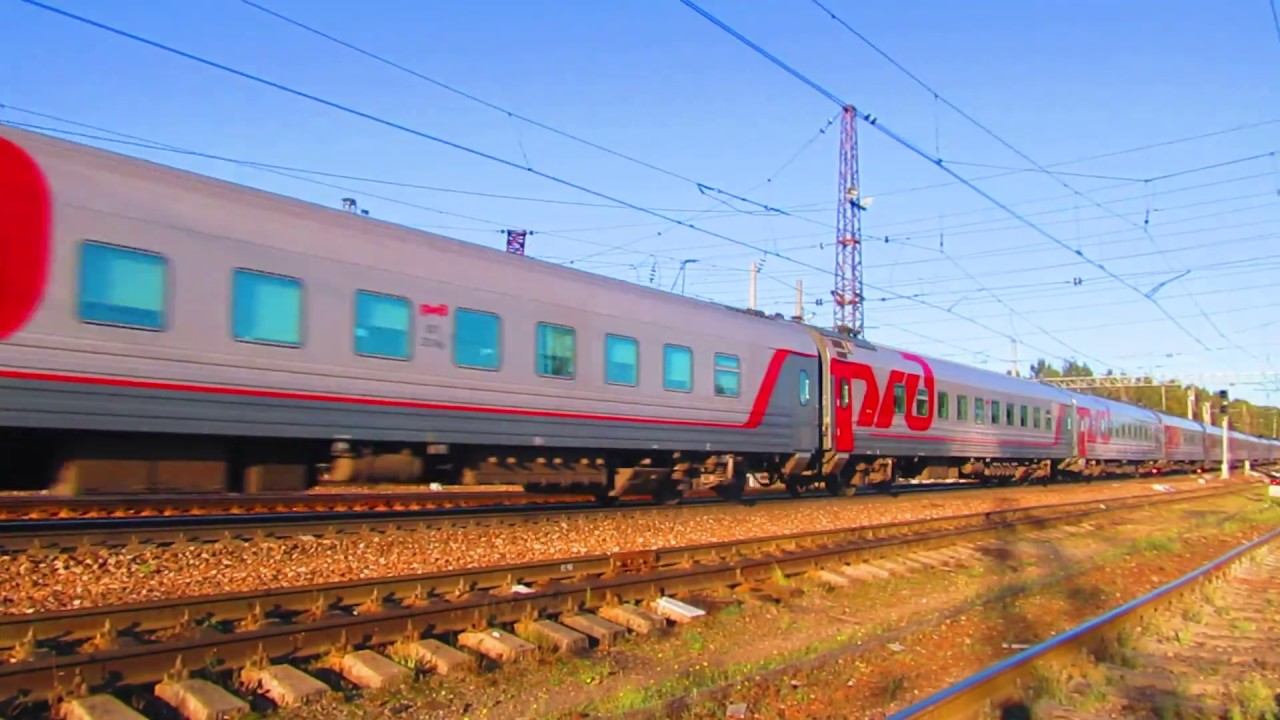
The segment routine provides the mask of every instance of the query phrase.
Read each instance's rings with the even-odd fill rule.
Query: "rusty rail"
[[[0,520],[0,553],[56,553],[88,547],[116,547],[278,539],[303,535],[343,536],[376,528],[384,532],[417,531],[432,528],[502,527],[560,521],[567,517],[606,513],[678,512],[687,507],[734,506],[709,493],[687,499],[679,506],[656,505],[647,499],[625,499],[613,507],[602,507],[594,502],[549,502],[444,506],[430,505],[427,495],[391,496],[390,502],[375,501],[376,507],[362,507],[358,503],[343,501],[330,506],[312,504],[313,510],[301,508],[285,512],[237,513],[222,515],[146,515],[118,517],[21,520]],[[859,495],[852,498],[834,498],[821,494],[794,499],[784,492],[762,491],[748,494],[742,502],[873,502],[890,494]],[[918,493],[979,488],[968,486],[929,486],[906,488],[895,493]],[[538,498],[517,493],[489,493],[490,496],[507,495]]]
[[[593,500],[589,495],[545,495],[512,490],[474,491],[433,491],[425,489],[414,490],[371,491],[277,492],[255,494],[207,493],[136,494],[132,495],[102,494],[72,496],[26,493],[0,494],[0,520],[168,517],[274,513],[366,510],[412,510],[522,504],[543,504]]]
[[[277,663],[319,656],[337,646],[373,647],[422,636],[443,636],[470,628],[509,624],[523,618],[597,609],[603,605],[720,587],[767,584],[779,573],[796,576],[835,562],[859,562],[1032,528],[1036,529],[1080,522],[1096,516],[1147,505],[1173,503],[1241,492],[1252,488],[1237,485],[1159,496],[1137,496],[994,512],[622,554],[591,556],[554,561],[255,592],[197,597],[22,616],[0,616],[0,653],[18,661],[0,666],[0,714],[29,701],[39,702],[75,686],[107,691],[155,682],[178,663],[217,674],[265,657]],[[518,583],[531,591],[516,592]]]
[[[888,720],[929,719],[962,720],[1001,716],[1010,711],[1030,710],[1027,691],[1035,669],[1048,665],[1070,665],[1086,653],[1113,646],[1121,634],[1140,625],[1157,611],[1175,602],[1203,583],[1224,575],[1235,562],[1280,538],[1279,528],[1229,552],[1200,568],[1151,592],[991,666],[891,715]]]

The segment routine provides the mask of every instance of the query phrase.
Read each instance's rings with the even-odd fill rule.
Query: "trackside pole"
[[[1222,462],[1220,475],[1221,479],[1227,479],[1229,476],[1229,459],[1228,455],[1229,449],[1229,418],[1224,412],[1222,426],[1223,430],[1222,443]]]

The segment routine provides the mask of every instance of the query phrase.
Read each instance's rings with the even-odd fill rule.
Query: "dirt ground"
[[[617,647],[580,658],[541,658],[471,676],[443,678],[431,675],[395,692],[336,695],[318,705],[276,713],[279,718],[580,718],[646,714],[658,717],[725,718],[728,710],[750,718],[878,718],[999,659],[1173,579],[1280,522],[1280,511],[1252,496],[1210,499],[1176,507],[1152,507],[1094,520],[1089,530],[1045,538],[1011,534],[964,562],[949,567],[919,569],[837,589],[805,578],[781,582],[764,594],[691,598],[710,614],[656,637],[628,638]]]

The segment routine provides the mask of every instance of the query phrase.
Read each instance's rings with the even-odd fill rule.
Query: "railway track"
[[[499,528],[543,522],[557,522],[569,517],[608,513],[642,513],[732,505],[710,493],[706,496],[689,498],[677,506],[656,505],[647,499],[623,500],[612,507],[603,507],[595,502],[543,502],[524,504],[403,507],[389,504],[379,510],[357,508],[251,513],[0,520],[0,553],[57,553],[85,547],[115,547],[211,543],[223,541],[243,542],[313,535],[332,537],[370,532],[406,532],[437,528],[493,527]],[[979,486],[955,484],[920,485],[897,487],[892,492],[857,496],[852,501],[863,502],[888,495],[987,489]],[[763,491],[744,496],[743,502],[830,502],[834,499],[823,493],[794,498],[784,492]]]
[[[1121,716],[1275,718],[1278,702],[1275,649],[1280,637],[1280,529],[1276,529],[1145,595],[1023,651],[891,715],[889,720],[960,720],[996,717],[1031,717],[1076,720]]]
[[[232,516],[262,514],[341,512],[415,511],[585,502],[593,499],[587,495],[542,495],[511,488],[477,491],[433,491],[425,488],[414,490],[352,490],[322,489],[308,492],[240,494],[158,494],[61,496],[32,493],[0,494],[0,520],[43,520],[47,521],[92,519],[169,518],[189,516]]]
[[[607,512],[647,512],[672,506],[655,505],[649,498],[624,498],[611,507],[567,495],[555,499],[516,492],[454,493],[437,503],[437,495],[388,493],[267,496],[262,505],[238,496],[207,496],[213,504],[196,512],[183,512],[181,507],[167,504],[174,498],[71,498],[69,514],[58,515],[53,509],[64,499],[0,496],[0,553],[58,553],[88,547],[112,547],[174,545],[296,537],[302,535],[342,536],[373,531],[392,532],[444,527],[504,527]],[[907,494],[991,490],[992,486],[950,482],[912,482],[857,496],[859,500]],[[795,499],[780,489],[749,490],[742,503],[832,501],[829,495],[816,491]],[[729,506],[724,500],[709,492],[685,498],[679,507]],[[111,510],[102,502],[139,505],[133,510]],[[176,498],[196,509],[200,501],[194,496]],[[23,516],[23,505],[43,509]],[[1171,480],[1186,480],[1188,476],[1170,476]],[[481,502],[496,497],[502,502]]]
[[[206,596],[22,616],[0,616],[0,651],[12,661],[0,667],[0,710],[7,717],[40,710],[42,702],[119,703],[118,697],[132,697],[143,707],[157,707],[156,692],[179,704],[180,687],[212,689],[211,680],[249,695],[264,694],[283,704],[329,690],[313,678],[294,679],[304,690],[286,691],[279,686],[300,673],[294,665],[319,658],[331,660],[337,670],[358,686],[402,679],[408,671],[385,657],[412,658],[438,670],[477,660],[444,643],[455,642],[492,657],[509,659],[532,653],[535,648],[504,629],[516,625],[517,634],[570,651],[581,650],[588,634],[607,639],[623,626],[638,632],[667,623],[659,614],[680,616],[684,609],[669,600],[674,594],[705,603],[699,593],[729,587],[741,591],[767,592],[780,577],[854,567],[863,562],[986,540],[1010,532],[1082,523],[1103,514],[1149,504],[1179,502],[1250,490],[1245,484],[1154,496],[1150,495],[1025,508],[910,522],[528,564],[247,593]],[[372,665],[383,670],[362,675],[358,668]],[[227,702],[241,702],[220,689]]]
[[[441,511],[492,511],[532,506],[563,505],[587,507],[600,504],[593,495],[527,493],[518,486],[493,486],[487,490],[432,489],[425,486],[406,489],[374,485],[366,488],[321,486],[310,491],[248,494],[205,494],[201,493],[61,496],[32,492],[0,492],[0,523],[26,521],[50,524],[58,522],[147,520],[161,522],[190,517],[223,520],[239,517],[295,514],[382,513],[411,513]],[[974,481],[927,481],[906,480],[888,489],[889,493],[978,488],[986,487]],[[747,490],[747,498],[754,499],[788,496],[781,484],[768,487],[753,487]],[[712,491],[694,491],[686,496],[684,502],[719,499]],[[618,501],[623,505],[651,504],[648,496],[629,496]]]

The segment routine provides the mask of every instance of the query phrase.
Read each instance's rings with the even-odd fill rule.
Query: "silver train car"
[[[588,492],[607,502],[626,493],[646,493],[671,503],[695,488],[738,497],[751,473],[798,491],[818,485],[837,495],[904,477],[1026,480],[1133,470],[1201,467],[1220,458],[1220,431],[1151,411],[864,342],[800,323],[695,300],[244,187],[39,134],[0,126],[0,373],[0,477],[5,487],[47,487],[61,493],[252,492],[302,490],[317,482],[424,482],[522,485],[530,491]],[[1232,461],[1280,458],[1280,443],[1232,434]]]

